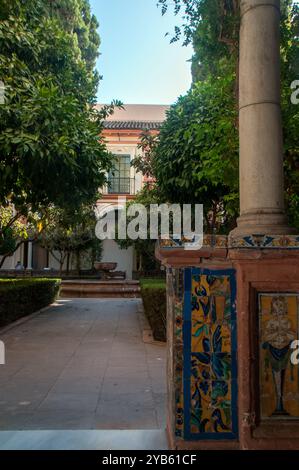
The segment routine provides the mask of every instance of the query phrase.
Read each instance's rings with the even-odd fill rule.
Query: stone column
[[[239,102],[240,132],[240,206],[241,212],[237,228],[231,236],[240,236],[252,234],[285,234],[294,232],[288,227],[284,207],[283,174],[283,145],[280,100],[280,30],[280,0],[241,0],[240,60],[240,98]]]
[[[33,249],[33,245],[32,241],[29,241],[28,243],[28,247],[27,264],[27,270],[32,270],[32,265]]]

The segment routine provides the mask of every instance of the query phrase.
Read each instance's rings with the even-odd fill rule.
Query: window
[[[130,164],[130,155],[115,155],[114,167],[109,174],[108,180],[109,182],[108,190],[109,194],[115,193],[118,194],[131,194]]]

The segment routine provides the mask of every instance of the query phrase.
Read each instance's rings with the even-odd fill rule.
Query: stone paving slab
[[[136,429],[156,429],[165,428],[166,364],[166,347],[143,343],[139,314],[141,300],[136,299],[62,299],[52,307],[0,334],[0,340],[4,341],[6,348],[6,366],[0,366],[0,431],[17,430]]]
[[[0,450],[108,450],[168,450],[167,440],[165,431],[161,430],[129,430],[123,431],[119,430],[107,431],[70,431],[65,430],[61,431],[35,431],[0,432]]]

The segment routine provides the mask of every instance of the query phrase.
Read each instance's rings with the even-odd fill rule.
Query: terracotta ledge
[[[236,238],[232,237],[208,235],[204,235],[203,244],[202,249],[192,249],[191,240],[178,240],[174,239],[164,240],[158,240],[155,253],[157,258],[163,265],[175,267],[198,266],[208,260],[210,263],[214,263],[233,260],[250,260],[255,261],[265,259],[280,259],[299,256],[299,235],[254,235]]]
[[[204,235],[203,241],[203,245],[201,249],[193,249],[191,245],[192,241],[187,239],[179,240],[173,239],[159,240],[156,246],[156,257],[160,260],[163,265],[175,267],[197,266],[203,262],[203,260],[211,260],[211,262],[223,261],[227,259],[228,252],[227,245],[227,237],[225,236]]]
[[[299,257],[299,249],[263,249],[259,248],[251,249],[244,249],[237,248],[233,249],[228,249],[228,256],[230,260],[243,260],[255,262],[259,260],[273,260],[277,262],[277,260],[284,260],[282,259],[288,260],[289,263],[290,258],[294,258]]]
[[[195,266],[201,264],[203,260],[223,261],[227,259],[228,249],[223,249],[203,248],[199,250],[187,250],[183,248],[169,249],[162,248],[157,245],[155,253],[157,259],[160,260],[163,265],[168,266],[178,267],[191,266]]]

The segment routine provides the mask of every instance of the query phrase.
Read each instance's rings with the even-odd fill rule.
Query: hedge
[[[144,279],[140,281],[141,293],[142,298],[144,307],[145,314],[150,324],[151,328],[153,332],[154,339],[160,341],[166,341],[166,284],[165,280],[161,279]]]
[[[61,281],[58,279],[47,279],[28,278],[24,279],[0,279],[0,328],[20,318],[31,314],[49,305],[57,298],[59,291]]]

